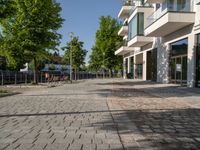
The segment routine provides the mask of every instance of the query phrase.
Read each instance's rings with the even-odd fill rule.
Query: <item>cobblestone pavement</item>
[[[99,90],[105,87],[94,83],[98,82],[102,82],[101,80],[97,81],[88,80],[90,81],[72,84],[68,84],[54,88],[41,89],[40,91],[27,92],[24,94],[1,98],[0,101],[0,149],[13,150],[13,149],[22,150],[66,150],[94,150],[123,149],[117,130],[107,106],[106,98],[91,90]]]
[[[56,150],[126,150],[171,150],[175,149],[179,150],[186,149],[200,149],[200,96],[199,89],[192,89],[183,88],[171,85],[156,84],[149,82],[116,79],[114,80],[92,80],[82,81],[78,83],[68,84],[54,88],[47,88],[27,92],[23,94],[9,97],[0,98],[0,149],[10,150]]]

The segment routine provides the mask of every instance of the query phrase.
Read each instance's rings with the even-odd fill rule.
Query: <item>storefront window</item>
[[[184,39],[179,41],[178,41],[171,44],[171,63],[170,67],[171,71],[171,81],[174,83],[183,84],[181,85],[186,85],[187,83],[187,59],[188,43],[188,39]]]
[[[185,39],[178,41],[171,44],[171,47],[172,51],[171,52],[172,56],[183,55],[183,54],[187,54],[188,44],[188,39]]]

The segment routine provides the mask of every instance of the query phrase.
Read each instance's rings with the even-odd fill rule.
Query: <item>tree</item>
[[[12,16],[15,12],[16,10],[14,6],[15,5],[15,1],[13,0],[0,0],[0,19],[4,19],[9,17],[7,16]]]
[[[70,62],[70,52],[72,55],[72,66],[75,71],[75,76],[76,78],[77,70],[82,66],[80,65],[84,65],[86,63],[84,62],[87,52],[83,47],[83,44],[85,44],[81,41],[79,41],[78,37],[74,37],[70,42],[66,44],[66,47],[63,47],[63,50],[66,50],[64,56],[64,60],[69,66]]]
[[[4,38],[2,46],[4,51],[4,56],[6,56],[10,65],[18,68],[15,64],[19,64],[20,65],[24,63],[24,61],[33,61],[34,67],[34,83],[37,83],[38,62],[47,57],[50,50],[55,50],[56,45],[58,45],[61,35],[56,32],[61,27],[63,20],[60,15],[61,9],[60,4],[55,1],[57,0],[44,0],[46,1],[40,0],[15,0],[15,5],[16,11],[11,17],[7,17],[2,24],[3,28],[3,34]]]
[[[112,70],[120,69],[119,68],[119,67],[122,63],[122,58],[121,56],[117,56],[114,54],[117,49],[123,44],[123,40],[122,37],[118,36],[118,32],[121,26],[117,21],[117,20],[109,16],[102,16],[100,19],[100,28],[97,30],[96,35],[96,39],[95,44],[92,50],[92,55],[91,53],[89,64],[90,62],[90,68],[92,68],[96,70],[101,68],[104,69],[108,69],[112,76]]]
[[[56,69],[54,64],[50,64],[49,69],[49,70],[54,71]]]
[[[89,68],[91,71],[95,71],[96,72],[100,70],[102,66],[102,58],[103,60],[102,55],[99,55],[99,49],[96,49],[98,48],[93,46],[92,49],[92,54],[90,56],[89,64]]]

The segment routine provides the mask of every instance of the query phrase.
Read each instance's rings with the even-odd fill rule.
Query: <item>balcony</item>
[[[123,5],[118,15],[118,18],[125,19],[129,17],[130,10],[131,10],[134,5],[134,4],[132,0],[124,0],[123,3]]]
[[[135,50],[131,47],[124,46],[120,47],[116,52],[115,50],[115,55],[122,55],[122,56],[130,52],[134,51]]]
[[[163,3],[161,7],[151,15],[147,18],[147,25],[146,25],[144,33],[145,33],[145,36],[158,37],[162,37],[167,35],[173,32],[192,24],[195,22],[195,14],[192,10],[190,6],[190,1],[187,1],[184,5],[174,4],[169,4],[166,0],[166,3]]]
[[[120,30],[119,29],[118,35],[122,36],[126,36],[128,33],[128,26],[123,25]]]
[[[165,1],[163,0],[147,0],[144,2],[150,3],[148,4],[157,3],[163,3]]]
[[[135,37],[131,39],[128,43],[128,46],[131,47],[141,47],[149,43],[153,42],[153,38],[151,37],[139,36],[135,36]]]

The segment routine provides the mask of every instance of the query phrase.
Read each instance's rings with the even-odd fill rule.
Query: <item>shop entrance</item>
[[[187,55],[188,43],[188,39],[185,39],[178,41],[171,44],[171,55],[170,59],[171,63],[170,62],[171,78],[171,82],[176,84],[180,84],[184,86],[187,85]]]
[[[135,56],[136,61],[135,68],[135,73],[134,76],[135,74],[135,79],[143,79],[143,53],[139,54]]]
[[[183,56],[172,57],[171,60],[171,79],[172,83],[180,84],[183,85],[187,85],[187,55],[183,55]]]

